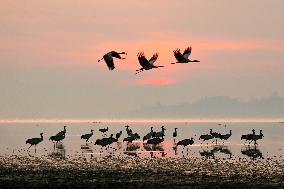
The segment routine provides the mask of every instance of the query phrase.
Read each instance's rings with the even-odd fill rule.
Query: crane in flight
[[[190,60],[189,57],[191,53],[192,49],[192,47],[187,47],[189,48],[186,48],[184,52],[182,53],[184,54],[181,54],[180,49],[176,49],[172,52],[174,52],[175,59],[176,57],[177,62],[173,63],[170,64],[180,64],[192,62],[201,62],[198,60]]]
[[[97,61],[100,62],[103,58],[108,67],[110,71],[114,69],[115,68],[114,63],[113,57],[120,59],[122,59],[122,60],[126,58],[121,57],[120,54],[124,54],[127,55],[127,53],[125,52],[119,52],[121,53],[114,51],[112,51],[107,53],[99,60]]]
[[[147,58],[145,56],[144,52],[139,52],[137,56],[138,56],[138,60],[142,68],[138,69],[135,74],[137,74],[145,70],[149,70],[154,68],[165,67],[163,66],[158,66],[154,65],[154,64],[158,57],[158,53],[155,53],[148,61]]]

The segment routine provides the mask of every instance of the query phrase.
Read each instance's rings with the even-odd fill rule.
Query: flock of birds
[[[150,127],[150,131],[142,138],[143,144],[152,146],[152,149],[159,149],[159,145],[164,141],[166,128],[162,125],[160,131],[154,131],[152,126]],[[95,145],[101,146],[101,152],[104,147],[107,151],[110,148],[117,150],[110,145],[117,142],[118,142],[121,137],[123,132],[121,131],[115,134],[111,134],[108,137],[107,135],[109,128],[107,127],[105,128],[100,128],[98,132],[102,133],[102,138],[100,138],[95,141]],[[210,129],[209,133],[200,135],[199,140],[201,140],[201,144],[206,141],[208,146],[209,142],[217,144],[217,140],[222,141],[223,146],[225,141],[227,141],[232,135],[232,129],[226,134],[222,134],[214,131]],[[173,138],[175,154],[178,146],[183,146],[182,152],[183,154],[184,148],[194,144],[195,140],[193,137],[180,140],[176,142],[178,134],[178,128],[174,128],[174,130],[172,134]],[[245,144],[246,142],[253,143],[255,147],[258,141],[264,137],[261,129],[257,135],[253,128],[252,133],[246,134],[241,136],[241,140],[245,140]],[[127,137],[123,138],[121,142],[126,142],[127,144],[131,144],[135,141],[140,140],[140,135],[132,130],[129,125],[125,125],[125,129]],[[54,143],[54,147],[61,141],[65,139],[66,131],[66,126],[64,126],[63,130],[52,136],[48,139]],[[27,140],[25,144],[30,144],[29,149],[31,146],[35,146],[35,151],[38,144],[43,141],[43,133],[40,133],[40,138],[32,138]],[[205,151],[201,153],[200,152],[201,156],[209,156],[213,154],[218,151],[223,153],[230,154],[227,149],[219,148],[214,148],[214,150],[209,152]],[[90,133],[85,134],[81,135],[81,139],[86,141],[86,145],[94,134],[93,128]],[[254,156],[258,149],[249,149],[249,151],[242,151],[243,154],[252,153]],[[188,153],[188,147],[187,150]]]
[[[138,56],[138,60],[141,66],[141,68],[137,69],[135,74],[137,74],[145,70],[150,70],[150,69],[163,67],[165,66],[158,65],[160,66],[154,65],[158,57],[158,53],[156,53],[148,60],[145,56],[144,52],[139,52],[137,56]],[[190,60],[189,57],[191,53],[192,49],[192,47],[189,47],[185,49],[183,53],[181,53],[180,49],[176,49],[172,52],[174,52],[174,57],[178,61],[170,64],[182,64],[192,62],[201,62],[198,60]],[[104,60],[109,70],[111,70],[115,69],[115,67],[113,58],[124,59],[126,58],[120,56],[123,54],[127,55],[127,53],[125,52],[120,52],[112,51],[107,53],[97,62],[99,62],[102,60]]]

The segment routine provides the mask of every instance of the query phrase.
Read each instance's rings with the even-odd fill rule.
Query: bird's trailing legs
[[[135,71],[137,72],[134,74],[142,73],[140,72],[144,71],[144,68],[141,68]]]

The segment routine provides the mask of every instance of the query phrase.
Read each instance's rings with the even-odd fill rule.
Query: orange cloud
[[[137,81],[136,83],[140,85],[168,85],[175,84],[176,82],[176,80],[165,78],[153,78],[149,79],[142,79]]]

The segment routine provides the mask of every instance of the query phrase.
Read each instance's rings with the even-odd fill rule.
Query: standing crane
[[[226,134],[222,135],[224,134],[219,134],[219,138],[222,140],[228,140],[231,136],[232,134],[232,130],[230,130],[230,133]],[[224,145],[224,141],[223,142]]]
[[[65,135],[66,133],[66,126],[64,126],[64,129],[56,134],[56,135],[60,136],[58,135]]]
[[[26,143],[26,144],[30,144],[29,149],[33,144],[35,147],[35,153],[36,151],[36,145],[43,141],[43,133],[40,133],[40,136],[42,137],[38,138],[32,138],[27,140]]]
[[[173,136],[174,140],[174,144],[177,136],[177,129],[179,128],[174,128]]]
[[[86,141],[86,145],[88,141],[89,143],[89,139],[93,136],[93,131],[95,130],[91,130],[91,133],[89,133],[81,135],[81,139],[87,140]]]
[[[184,139],[178,142],[177,145],[177,146],[182,145],[183,147],[183,151],[186,146],[194,144],[194,139],[192,138],[189,139]],[[188,147],[187,150],[188,152]]]

